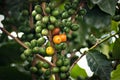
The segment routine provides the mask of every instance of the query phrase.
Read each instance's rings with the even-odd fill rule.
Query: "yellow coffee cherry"
[[[46,48],[46,51],[47,55],[53,55],[54,53],[54,48],[51,46],[50,46]]]

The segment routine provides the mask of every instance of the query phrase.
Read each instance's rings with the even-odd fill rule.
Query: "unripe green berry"
[[[34,66],[32,67],[30,67],[30,71],[33,73],[36,73],[38,69]]]
[[[38,39],[37,42],[38,46],[39,46],[43,45],[46,41],[47,40],[43,37],[42,37]]]
[[[41,13],[42,11],[41,6],[39,5],[37,5],[35,6],[35,10],[37,13]]]
[[[57,20],[54,16],[50,16],[50,21],[51,23],[55,23]]]
[[[36,16],[37,14],[37,13],[34,9],[32,12],[32,16]]]
[[[48,24],[48,28],[49,30],[53,30],[54,29],[54,25],[50,24],[49,26]]]
[[[47,36],[48,34],[48,30],[47,29],[43,29],[41,33],[43,36]]]
[[[36,34],[37,33],[40,33],[42,31],[42,27],[41,26],[37,26],[35,29]]]
[[[42,22],[46,24],[48,23],[49,19],[49,17],[48,16],[44,16],[42,19]]]
[[[43,17],[39,14],[38,13],[35,17],[35,20],[41,20],[42,18]]]

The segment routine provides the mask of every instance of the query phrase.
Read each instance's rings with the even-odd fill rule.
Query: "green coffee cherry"
[[[36,65],[37,68],[40,69],[44,63],[43,61],[38,61]]]
[[[30,56],[32,54],[32,50],[30,49],[26,49],[24,52],[25,57],[26,56]]]
[[[50,16],[50,22],[54,24],[57,20],[54,16]]]
[[[26,42],[24,43],[27,47],[31,48],[31,46],[30,42]]]
[[[32,16],[34,16],[34,18],[37,14],[37,13],[34,9],[32,12]]]
[[[40,33],[42,31],[42,27],[41,26],[37,26],[35,29],[36,34],[37,33]]]
[[[66,11],[62,13],[62,18],[68,18],[69,16],[68,12]]]
[[[42,10],[40,5],[36,5],[34,8],[37,13],[42,13]]]
[[[39,53],[44,56],[46,55],[46,49],[44,47],[40,47],[39,49]]]
[[[49,76],[51,73],[50,69],[47,69],[44,74],[47,76]]]
[[[51,66],[46,62],[44,62],[43,66],[46,70],[47,69]]]
[[[36,73],[38,69],[34,66],[32,67],[30,67],[30,71],[33,73]]]
[[[68,59],[64,59],[63,65],[66,66],[70,65],[70,60]]]
[[[24,53],[23,52],[20,56],[20,57],[22,60],[26,60],[26,57]]]
[[[72,24],[71,26],[71,30],[74,31],[75,31],[79,29],[79,24]]]
[[[48,34],[48,30],[47,29],[43,29],[41,33],[43,36],[47,36]]]
[[[37,44],[40,46],[44,44],[46,41],[47,40],[43,37],[42,37],[37,40]]]
[[[60,13],[58,9],[56,9],[52,11],[52,15],[54,16],[58,16]]]
[[[67,73],[60,73],[60,77],[61,79],[65,79],[67,77],[66,74]]]
[[[61,66],[60,69],[61,72],[66,72],[70,69],[66,66]]]
[[[48,23],[49,19],[49,17],[48,16],[44,16],[42,19],[42,22],[46,24]]]
[[[59,72],[59,68],[57,67],[53,67],[52,69],[52,73],[58,73]]]
[[[42,18],[41,14],[38,14],[35,16],[35,20],[41,20]]]
[[[34,55],[35,54],[39,53],[39,47],[34,47],[32,51],[33,51]]]
[[[31,46],[34,47],[37,45],[37,41],[38,40],[34,39],[32,40],[31,41]]]
[[[45,10],[45,11],[48,15],[51,11],[50,7],[46,7]]]
[[[29,14],[28,10],[23,10],[22,13],[23,16],[28,16]]]
[[[60,59],[59,58],[56,62],[56,66],[57,66],[59,67],[63,65],[63,61]]]
[[[48,24],[48,28],[49,30],[53,30],[54,29],[54,25],[50,24],[49,26]]]

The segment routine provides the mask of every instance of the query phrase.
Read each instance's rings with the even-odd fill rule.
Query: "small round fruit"
[[[61,66],[60,69],[61,72],[66,72],[70,69],[66,66]]]
[[[47,76],[49,76],[51,73],[50,69],[47,69],[44,74]]]
[[[34,7],[36,12],[39,13],[43,12],[42,11],[41,6],[39,5],[37,5]]]
[[[32,54],[32,50],[30,49],[26,49],[24,52],[25,57],[26,56],[30,56]]]
[[[36,65],[36,67],[40,69],[44,63],[43,61],[38,61]]]
[[[58,11],[60,10],[56,9],[52,11],[52,15],[54,16],[58,16],[60,12]]]
[[[79,24],[72,24],[71,26],[71,30],[74,31],[75,31],[79,29]]]
[[[68,18],[69,16],[68,12],[66,11],[62,13],[62,18]]]
[[[44,47],[40,47],[39,49],[39,53],[44,56],[46,55],[46,49]]]
[[[37,13],[34,9],[32,12],[32,16],[36,16],[37,14]]]
[[[59,67],[63,65],[63,61],[60,59],[59,58],[56,62],[56,66],[57,66]]]
[[[59,35],[55,35],[53,38],[53,42],[56,44],[60,44],[62,41],[60,36]]]
[[[54,16],[50,16],[50,21],[51,23],[55,23],[57,20]]]
[[[44,62],[42,66],[46,69],[48,69],[50,66],[48,63]]]
[[[70,60],[68,59],[64,59],[63,65],[66,66],[68,66],[70,64]]]
[[[35,20],[41,20],[42,18],[43,17],[39,14],[38,13],[35,17]]]
[[[52,35],[58,35],[60,32],[60,28],[58,27],[54,28],[52,31]]]
[[[42,22],[46,24],[48,23],[49,19],[49,17],[48,16],[44,16],[42,19]]]
[[[53,30],[54,29],[54,25],[50,24],[49,26],[48,24],[48,28],[49,30]]]
[[[63,42],[67,41],[67,37],[66,34],[61,34],[59,35],[62,41]]]
[[[20,56],[22,60],[26,60],[26,57],[23,52]]]
[[[22,13],[23,16],[28,16],[29,14],[28,10],[23,10]]]
[[[37,33],[40,33],[42,29],[42,27],[41,26],[37,26],[35,29],[36,34]]]
[[[31,68],[30,66],[30,71],[33,73],[35,73],[39,70],[34,66],[32,66]]]
[[[37,44],[40,46],[43,45],[46,41],[47,40],[43,37],[41,37],[37,40]]]
[[[31,46],[34,47],[37,45],[37,41],[38,40],[34,39],[32,40],[31,41]]]
[[[27,47],[31,48],[31,46],[30,42],[26,42],[24,43]]]
[[[65,79],[67,77],[66,73],[60,73],[60,77],[61,79]]]
[[[48,30],[47,29],[43,29],[41,33],[43,36],[47,36],[48,34]]]
[[[50,46],[46,48],[46,51],[47,55],[53,55],[54,53],[54,48],[51,46]]]
[[[33,51],[34,55],[35,54],[39,53],[39,47],[35,46],[37,47],[34,47],[32,51]]]
[[[58,73],[59,72],[59,68],[57,67],[53,67],[52,69],[52,73]]]
[[[49,14],[51,10],[50,7],[46,7],[45,10],[45,12]]]

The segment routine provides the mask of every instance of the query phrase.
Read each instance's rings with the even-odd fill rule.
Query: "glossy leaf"
[[[101,10],[113,16],[115,13],[115,7],[117,3],[117,0],[91,0],[91,1],[93,4],[97,4]]]
[[[120,59],[120,38],[116,39],[116,40],[113,47],[112,57],[115,59]]]
[[[16,62],[21,60],[20,57],[21,50],[20,49],[20,45],[18,43],[12,42],[7,42],[0,44],[0,65],[2,66],[10,64],[13,62]]]
[[[104,55],[100,52],[96,50],[92,51],[89,51],[86,56],[88,63],[88,64],[93,72],[101,78],[101,80],[110,80],[110,73],[112,69],[111,63],[112,62],[108,60],[105,55]]]
[[[85,77],[86,79],[87,75],[85,71],[85,70],[78,66],[80,65],[76,64],[72,69],[70,72],[71,77],[76,79],[76,78],[80,77],[84,79]]]
[[[103,12],[97,7],[93,8],[93,9],[88,11],[84,18],[85,23],[98,29],[102,28],[107,27],[110,25],[111,19],[110,15],[107,14]]]
[[[119,80],[120,78],[120,65],[118,65],[116,70],[113,70],[111,73],[111,80]]]

